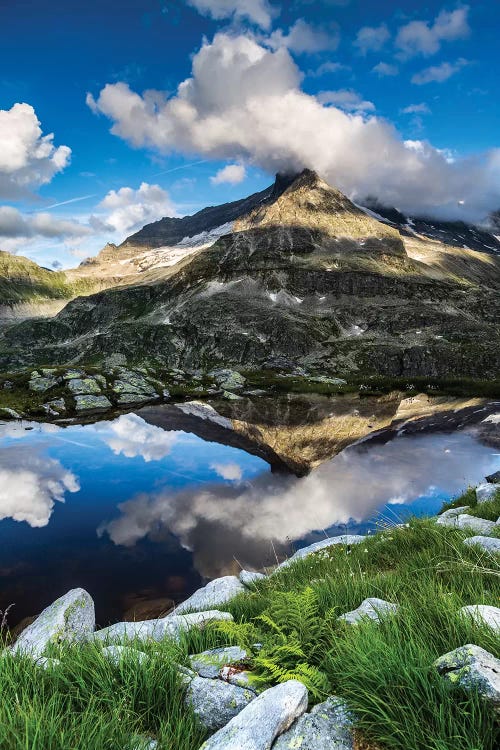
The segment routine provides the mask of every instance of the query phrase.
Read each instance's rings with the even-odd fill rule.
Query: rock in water
[[[233,719],[203,744],[203,750],[269,750],[277,737],[289,728],[293,721],[303,714],[307,708],[308,700],[307,688],[300,682],[291,680],[271,688],[262,693],[256,698]]]
[[[231,719],[239,714],[256,696],[254,692],[240,687],[235,686],[217,679],[208,679],[197,676],[190,680],[187,690],[185,700],[186,704],[191,707],[202,725],[209,730],[215,731],[226,725]]]
[[[465,689],[476,689],[486,699],[490,701],[496,706],[500,706],[500,660],[495,658],[492,654],[474,644],[468,644],[452,651],[437,659],[434,665],[442,676],[453,684],[458,685]]]
[[[469,546],[474,546],[476,545],[480,547],[486,552],[493,554],[500,554],[500,540],[499,538],[477,535],[464,540],[464,544],[466,544]]]
[[[497,632],[500,633],[500,609],[494,606],[482,605],[471,605],[462,607],[459,611],[460,614],[466,617],[471,618],[476,625],[485,625]]]
[[[197,611],[205,609],[217,607],[226,603],[239,594],[245,592],[245,588],[236,576],[225,576],[212,580],[205,586],[199,589],[190,597],[175,609],[175,615],[195,610]]]
[[[64,642],[71,642],[84,641],[92,635],[95,625],[94,601],[84,589],[78,588],[69,591],[44,610],[36,620],[23,631],[11,649],[13,653],[25,653],[39,658],[50,644],[58,644]]]
[[[75,395],[75,408],[77,412],[90,412],[104,411],[113,407],[105,395]]]
[[[277,569],[278,570],[319,551],[337,545],[344,545],[346,546],[360,543],[366,539],[366,536],[358,535],[339,535],[341,536],[331,537],[315,543],[299,550],[291,557],[280,564]]]
[[[342,615],[338,619],[346,622],[349,624],[356,624],[366,618],[379,622],[383,617],[391,614],[395,614],[398,610],[398,605],[376,598],[366,598],[358,608]]]
[[[304,714],[293,723],[289,730],[280,736],[273,746],[273,750],[353,750],[354,744],[352,728],[353,724],[353,719],[348,710],[347,704],[342,700],[332,695],[324,702],[315,706],[310,713]]]
[[[189,656],[191,668],[202,677],[209,678],[217,678],[222,668],[227,665],[232,665],[244,663],[248,658],[248,653],[244,650],[237,646],[232,646],[210,650]]]

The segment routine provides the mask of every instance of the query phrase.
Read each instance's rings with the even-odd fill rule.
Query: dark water
[[[431,430],[412,434],[392,432],[389,440],[372,440],[350,447],[301,478],[271,468],[262,449],[251,452],[182,430],[165,428],[169,412],[159,427],[132,413],[113,420],[86,425],[0,424],[0,609],[13,602],[10,624],[34,614],[71,587],[84,586],[94,597],[100,625],[119,619],[156,616],[187,596],[207,578],[238,571],[242,565],[260,568],[288,555],[297,547],[335,533],[362,532],[384,522],[398,522],[410,514],[434,514],[444,501],[500,467],[500,451],[481,442],[474,425],[442,433],[434,420]]]

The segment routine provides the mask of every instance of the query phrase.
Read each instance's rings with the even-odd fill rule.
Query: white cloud
[[[244,166],[239,164],[232,164],[218,170],[218,171],[215,175],[210,178],[212,184],[216,185],[225,183],[234,184],[242,183],[246,176],[246,170]]]
[[[161,460],[171,453],[172,449],[179,439],[181,432],[170,432],[149,424],[135,414],[126,414],[109,424],[105,424],[102,429],[106,431],[103,440],[116,455],[122,454],[128,458],[142,457],[146,463]]]
[[[288,52],[283,48],[273,51],[245,36],[232,36],[220,33],[210,42],[206,42],[193,58],[192,76],[180,84],[175,95],[168,99],[157,93],[140,96],[123,83],[105,85],[92,107],[112,120],[112,132],[135,146],[153,148],[165,153],[173,151],[200,155],[207,159],[248,161],[269,172],[298,170],[306,166],[315,170],[355,200],[376,194],[383,203],[397,206],[403,211],[479,220],[500,204],[500,148],[448,164],[442,153],[425,141],[418,152],[407,146],[393,125],[382,119],[349,114],[334,106],[325,106],[314,96],[305,93],[300,89],[301,73]],[[465,200],[465,207],[458,207],[458,200]]]
[[[384,46],[391,36],[386,24],[383,23],[378,26],[374,27],[367,26],[360,29],[357,34],[354,44],[362,55],[365,55],[369,52],[375,52],[380,50]]]
[[[397,497],[402,505],[421,495],[435,495],[431,477],[436,476],[436,456],[440,456],[439,488],[453,496],[468,482],[475,482],[487,473],[491,465],[491,456],[473,437],[455,434],[429,436],[424,440],[418,437],[401,437],[382,446],[372,446],[369,450],[350,448],[302,479],[272,475],[267,472],[244,484],[223,485],[214,483],[196,491],[192,487],[177,493],[165,491],[149,495],[142,494],[120,506],[121,515],[101,527],[115,544],[131,546],[141,539],[163,528],[178,536],[184,546],[193,551],[196,566],[204,576],[213,576],[226,572],[234,557],[242,563],[260,567],[268,556],[271,544],[281,551],[288,549],[290,541],[304,538],[311,532],[364,520],[373,516],[381,506]],[[392,518],[396,523],[399,519],[395,513]]]
[[[317,97],[320,103],[326,105],[333,105],[347,112],[361,113],[375,110],[375,105],[371,102],[363,99],[359,93],[351,89],[341,89],[333,91],[320,91]]]
[[[384,62],[380,62],[372,68],[372,72],[380,76],[378,77],[397,76],[399,72],[398,66]]]
[[[395,44],[403,58],[409,58],[417,55],[430,56],[438,52],[443,41],[451,41],[465,37],[471,32],[468,23],[468,6],[462,6],[450,12],[444,10],[435,18],[433,23],[425,21],[412,21],[399,29],[396,37]]]
[[[231,19],[232,18],[239,20],[244,19],[252,22],[263,29],[270,29],[272,22],[272,18],[276,15],[277,11],[270,4],[267,0],[186,0],[187,4],[197,9],[199,13],[209,16],[217,20]]]
[[[0,206],[0,238],[32,238],[36,237],[55,238],[76,238],[86,236],[92,232],[91,228],[76,221],[57,218],[48,213],[42,212],[30,215],[23,214],[17,209],[11,206]]]
[[[422,85],[433,82],[442,83],[460,71],[460,70],[469,63],[465,59],[461,58],[454,63],[444,62],[439,65],[429,67],[413,75],[411,82],[417,85]]]
[[[59,461],[34,453],[32,448],[21,446],[14,447],[4,447],[0,455],[0,519],[11,518],[16,521],[23,521],[34,527],[42,527],[48,524],[55,502],[64,502],[65,492],[76,492],[81,488],[75,475],[63,468]]]
[[[418,104],[413,104],[406,107],[401,110],[401,114],[430,114],[431,112],[429,106],[425,103],[420,103]]]
[[[123,187],[116,191],[111,189],[99,205],[99,208],[109,212],[104,219],[93,217],[95,227],[100,228],[109,228],[123,234],[139,229],[146,224],[157,220],[165,216],[175,214],[175,208],[167,192],[158,185],[153,185],[143,182],[138,189]]]
[[[327,74],[339,72],[340,70],[344,70],[348,67],[341,63],[332,61],[328,61],[318,66],[317,70],[312,70],[308,71],[307,75],[311,77],[320,77]]]
[[[53,146],[53,134],[43,135],[40,124],[33,107],[25,103],[17,103],[9,110],[0,110],[0,198],[13,199],[20,197],[28,191],[50,182],[54,175],[64,169],[69,164],[71,149],[66,146]]]
[[[217,474],[227,481],[233,481],[238,482],[242,480],[243,474],[242,468],[238,464],[234,463],[220,464],[222,463],[213,463],[210,467]]]
[[[327,31],[323,28],[314,27],[302,19],[298,19],[289,29],[288,34],[284,34],[281,29],[275,30],[265,42],[273,49],[284,47],[297,54],[308,53],[310,54],[322,51],[337,49],[340,39],[337,28],[333,28]]]

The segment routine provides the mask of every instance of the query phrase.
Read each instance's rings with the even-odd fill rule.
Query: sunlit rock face
[[[482,234],[473,249],[457,247],[458,235],[444,234],[442,242],[429,236],[424,227],[414,230],[359,207],[307,169],[297,177],[278,180],[276,186],[258,197],[190,217],[189,231],[198,233],[180,240],[168,223],[181,220],[162,219],[165,232],[152,224],[136,236],[122,246],[104,250],[102,257],[78,272],[106,276],[105,268],[136,269],[111,289],[74,300],[50,321],[32,322],[7,330],[0,342],[0,367],[42,362],[101,361],[115,353],[137,362],[147,357],[161,366],[209,369],[219,365],[259,370],[270,356],[285,356],[309,370],[349,377],[370,375],[447,377],[455,371],[462,377],[495,378],[500,368],[498,292],[500,265],[495,243],[477,250]],[[167,236],[171,230],[177,242],[174,252]],[[226,225],[228,234],[217,235]]]

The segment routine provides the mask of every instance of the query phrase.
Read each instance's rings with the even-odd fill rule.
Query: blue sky
[[[119,4],[59,0],[0,2],[0,145],[0,248],[22,253],[46,265],[74,266],[109,241],[118,242],[140,226],[167,213],[190,214],[203,206],[235,199],[268,185],[276,169],[314,167],[356,199],[373,193],[403,209],[480,220],[500,204],[499,98],[498,93],[500,12],[496,2],[459,3],[436,1],[299,0],[283,3],[260,0],[124,0]],[[179,90],[179,84],[191,77],[191,84]],[[53,132],[53,141],[40,140]]]

